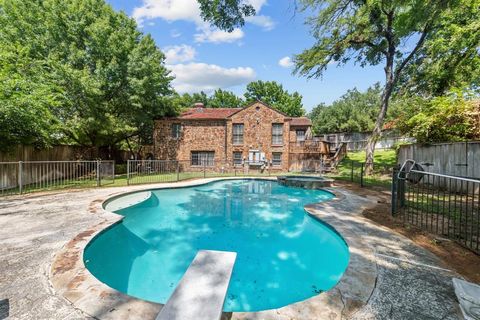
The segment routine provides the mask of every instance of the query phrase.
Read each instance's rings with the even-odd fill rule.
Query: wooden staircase
[[[323,170],[326,174],[327,173],[334,171],[340,162],[343,160],[347,153],[347,143],[341,143],[338,147],[334,149],[330,149],[330,153],[326,156],[323,162]]]

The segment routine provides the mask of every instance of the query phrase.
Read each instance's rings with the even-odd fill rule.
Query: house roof
[[[191,108],[181,113],[178,117],[180,119],[225,119],[237,112],[243,108]]]
[[[176,119],[189,120],[223,120],[228,118],[256,104],[256,103],[260,103],[268,108],[272,109],[276,112],[285,116],[289,119],[291,119],[291,125],[302,126],[311,126],[311,121],[306,117],[291,118],[287,115],[280,111],[275,109],[268,105],[260,101],[258,101],[250,104],[243,108],[210,108],[200,107],[190,108],[180,114]]]
[[[305,117],[292,117],[291,122],[290,120],[290,125],[293,126],[311,126],[312,124],[311,120],[309,118]]]

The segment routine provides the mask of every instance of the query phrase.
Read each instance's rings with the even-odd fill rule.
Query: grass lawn
[[[374,174],[371,176],[364,176],[363,179],[365,185],[376,185],[386,187],[391,187],[391,179],[392,169],[396,164],[396,150],[376,150],[374,156]],[[348,152],[346,157],[341,162],[338,166],[336,171],[327,175],[333,178],[341,180],[352,180],[352,174],[353,176],[353,181],[360,182],[361,167],[365,160],[366,155],[365,151],[358,151],[354,152]]]

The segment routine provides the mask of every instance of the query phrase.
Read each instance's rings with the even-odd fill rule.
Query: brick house
[[[157,160],[177,160],[191,167],[199,167],[206,166],[227,168],[238,167],[246,168],[250,170],[265,169],[282,171],[297,170],[308,161],[317,163],[329,152],[328,145],[321,141],[313,141],[311,127],[311,121],[305,117],[290,117],[261,102],[255,102],[243,108],[206,108],[201,104],[197,104],[177,117],[159,119],[155,121],[154,140],[154,155]]]

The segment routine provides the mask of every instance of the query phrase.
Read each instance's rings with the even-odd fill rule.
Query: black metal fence
[[[292,170],[288,172],[284,171],[281,166],[266,162],[253,162],[243,161],[240,163],[235,163],[231,161],[217,161],[203,160],[193,163],[189,160],[184,161],[170,160],[128,160],[127,165],[127,185],[170,182],[198,178],[225,177],[246,176],[275,176],[281,174],[298,173],[319,175],[323,170],[323,165],[322,161],[308,160],[298,162],[292,165]]]
[[[426,172],[417,167],[410,170],[397,170],[393,171],[392,188],[392,214],[401,218],[405,222],[419,227],[425,230],[453,240],[480,255],[480,180]]]
[[[354,183],[358,183],[361,187],[377,187],[390,188],[392,180],[391,181],[391,176],[395,166],[389,165],[375,164],[373,174],[369,175],[365,175],[365,163],[360,162],[353,160],[344,160],[337,168],[336,170],[328,175],[335,179],[354,182]]]
[[[30,161],[8,162],[0,162],[0,196],[13,195],[37,191],[41,191],[66,188],[91,187],[114,184],[115,174],[115,162],[102,160],[84,161]]]

